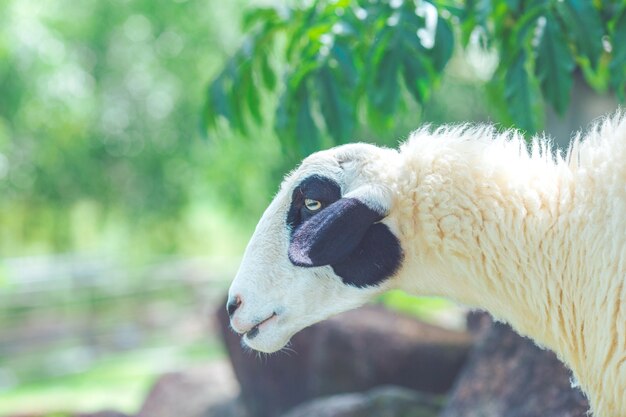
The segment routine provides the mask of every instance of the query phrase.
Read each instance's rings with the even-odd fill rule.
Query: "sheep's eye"
[[[305,199],[304,204],[307,210],[312,211],[317,211],[322,208],[322,203],[319,201],[311,199]]]

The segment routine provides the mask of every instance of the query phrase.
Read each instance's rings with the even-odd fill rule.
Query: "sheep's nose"
[[[236,295],[238,296],[233,297],[229,297],[227,304],[227,310],[229,317],[232,317],[235,312],[241,304],[242,302],[240,296]]]

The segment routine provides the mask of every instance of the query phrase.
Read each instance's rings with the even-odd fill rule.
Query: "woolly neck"
[[[416,131],[401,149],[395,184],[395,202],[388,218],[401,236],[406,258],[397,281],[399,287],[412,293],[445,296],[466,305],[487,310],[497,319],[508,322],[520,333],[553,350],[571,369],[590,399],[597,416],[626,416],[626,231],[626,158],[626,130],[623,124],[608,121],[583,140],[577,139],[566,156],[554,155],[547,139],[534,139],[529,145],[515,132],[496,133],[491,127],[458,127]]]

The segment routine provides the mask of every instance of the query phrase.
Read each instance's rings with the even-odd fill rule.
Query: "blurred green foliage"
[[[134,0],[130,1],[8,0],[0,2],[0,217],[0,251],[4,256],[54,251],[110,249],[128,253],[141,250],[163,252],[198,248],[197,252],[228,247],[232,225],[248,230],[253,222],[246,214],[259,212],[274,185],[267,171],[278,156],[273,136],[259,132],[254,146],[214,143],[210,146],[199,139],[201,112],[207,80],[216,72],[228,50],[239,41],[239,31],[231,23],[241,2],[186,0],[168,1]],[[203,244],[221,234],[216,248],[199,248]],[[241,242],[230,245],[240,249]]]
[[[316,130],[326,119],[343,140],[372,140],[392,146],[422,121],[484,120],[489,117],[487,97],[481,92],[482,81],[466,71],[463,59],[453,57],[450,71],[439,74],[451,52],[435,48],[423,58],[434,62],[428,83],[439,84],[437,91],[416,84],[415,89],[396,88],[391,95],[379,97],[367,108],[345,106],[360,94],[388,94],[377,88],[386,78],[372,79],[368,90],[351,79],[363,72],[368,61],[355,59],[369,54],[370,46],[345,27],[330,50],[337,61],[308,65],[280,60],[288,39],[278,35],[281,25],[296,23],[272,8],[240,7],[245,3],[192,0],[163,1],[123,0],[71,2],[67,0],[8,0],[0,3],[0,228],[0,255],[7,256],[66,251],[114,252],[134,257],[156,253],[207,254],[239,254],[249,233],[284,173],[293,167],[303,154],[334,143],[333,137]],[[308,12],[312,27],[303,26],[293,38],[290,53],[294,60],[306,49],[312,58],[324,51],[323,36],[343,3],[339,2],[325,12],[323,25],[314,25],[315,15]],[[295,83],[288,73],[306,80],[311,107],[294,115],[295,96],[273,94]],[[208,89],[227,101],[230,117],[238,117],[240,129],[231,130],[224,115],[206,103],[206,86],[209,79],[221,80]],[[388,29],[376,52],[385,55],[390,44],[423,50],[423,46],[405,41],[414,27],[408,25],[400,37]],[[276,25],[276,33],[257,45],[244,39],[261,36],[264,26]],[[209,119],[215,124],[210,141],[199,140]],[[427,106],[418,106],[413,99],[419,91],[429,97]],[[232,23],[244,15],[246,36]],[[445,43],[450,40],[446,22],[438,26]],[[360,114],[371,115],[371,123],[358,122]],[[307,135],[315,135],[313,142],[300,140]],[[289,134],[296,123],[301,133]],[[409,24],[422,25],[425,16]],[[281,141],[288,140],[293,146],[281,147]],[[314,34],[319,43],[307,42]],[[398,105],[385,103],[390,96]],[[353,13],[353,24],[362,24]],[[410,78],[411,67],[402,72]],[[352,69],[350,58],[359,65]]]
[[[581,70],[586,82],[598,91],[614,90],[623,100],[626,86],[626,3],[622,1],[548,0],[471,0],[326,0],[317,2],[293,2],[286,6],[251,8],[242,21],[248,36],[208,87],[205,121],[209,132],[224,121],[243,134],[264,121],[264,113],[258,110],[259,104],[268,93],[280,96],[275,109],[274,124],[284,149],[299,156],[307,155],[329,144],[339,144],[353,140],[359,121],[372,126],[383,132],[395,124],[399,112],[409,96],[421,105],[427,106],[455,49],[480,49],[497,57],[497,64],[491,72],[488,93],[503,122],[533,132],[543,126],[544,100],[561,115],[567,110],[575,68]]]

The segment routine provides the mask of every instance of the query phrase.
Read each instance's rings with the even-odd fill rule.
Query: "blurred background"
[[[243,2],[191,1],[8,1],[0,4],[0,416],[9,413],[114,408],[134,413],[157,373],[193,362],[224,355],[208,321],[226,289],[247,239],[276,182],[265,171],[281,157],[273,138],[264,133],[254,148],[239,142],[211,143],[200,139],[200,121],[206,87],[211,76],[240,40],[238,23]]]
[[[161,1],[145,0],[5,0],[0,3],[0,416],[39,413],[90,411],[106,408],[135,413],[156,377],[164,372],[224,359],[225,352],[211,317],[219,307],[252,229],[286,171],[303,155],[286,151],[271,123],[261,123],[244,131],[219,125],[207,135],[206,90],[245,39],[240,23],[251,4],[245,1],[187,0]],[[355,127],[353,138],[391,146],[406,138],[410,131],[425,122],[485,121],[506,123],[483,90],[497,67],[497,56],[484,51],[455,52],[427,104],[409,103],[394,110],[393,123],[374,130],[365,122]],[[396,292],[384,298],[389,305],[455,327],[461,326],[456,310],[440,300],[414,300]],[[572,125],[547,113],[548,122],[568,133],[587,122],[572,111]],[[615,107],[611,97],[589,112],[589,119]],[[260,98],[260,109],[276,106],[276,98],[268,94]]]

